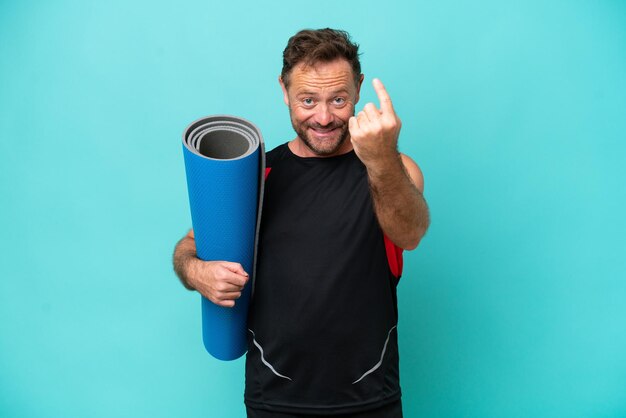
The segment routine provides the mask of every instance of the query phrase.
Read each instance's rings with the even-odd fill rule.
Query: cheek
[[[301,122],[305,121],[311,117],[314,113],[311,110],[296,106],[291,109],[291,113],[293,121]]]
[[[335,115],[341,119],[345,121],[347,121],[350,117],[354,115],[354,105],[350,104],[348,104],[342,108],[335,111]]]

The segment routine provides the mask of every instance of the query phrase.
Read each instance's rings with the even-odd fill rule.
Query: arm
[[[193,229],[177,243],[173,256],[173,267],[182,284],[189,290],[196,290],[215,304],[226,307],[233,307],[249,277],[240,264],[226,261],[204,261],[197,258]]]
[[[428,208],[423,195],[424,181],[420,168],[408,157],[397,152],[397,144],[401,123],[394,111],[389,97],[380,80],[374,79],[373,83],[381,104],[379,111],[373,103],[368,103],[360,113],[350,119],[349,126],[352,143],[357,154],[367,168],[374,205],[374,209],[383,232],[398,246],[405,249],[414,249],[425,233],[430,222]]]
[[[427,205],[422,193],[423,189],[423,178],[418,166],[407,156],[399,154],[394,160],[383,166],[381,170],[368,170],[369,177],[375,211],[382,230],[399,247],[409,250],[416,248],[427,229],[429,224],[429,213]]]

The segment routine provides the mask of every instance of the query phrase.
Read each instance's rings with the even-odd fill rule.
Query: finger
[[[231,308],[235,306],[236,302],[236,300],[240,298],[241,296],[241,292],[232,292],[228,293],[225,293],[219,294],[215,300],[213,302],[220,306],[227,307]]]
[[[241,296],[241,292],[239,291],[235,291],[237,292],[226,292],[221,294],[220,296],[220,300],[224,301],[229,300],[236,300],[240,298]]]
[[[359,111],[357,114],[357,120],[359,123],[361,125],[370,121],[368,117],[364,111]]]
[[[233,273],[229,273],[223,278],[224,282],[230,285],[230,289],[236,290],[235,289],[239,290],[243,288],[247,282],[248,280],[248,276],[244,276]]]
[[[378,78],[374,78],[372,82],[380,103],[381,113],[394,113],[392,103],[389,95],[386,90],[385,86],[382,83]]]
[[[221,294],[225,294],[242,291],[243,287],[243,286],[228,282],[223,282],[215,286],[217,291]]]
[[[373,103],[367,103],[364,107],[363,111],[367,116],[370,121],[377,120],[380,116],[380,112]]]
[[[235,305],[235,301],[233,300],[228,300],[224,301],[218,300],[219,301],[214,301],[214,303],[220,306],[229,308],[233,308]]]
[[[353,134],[359,129],[359,125],[356,117],[354,116],[353,116],[349,118],[348,125],[350,133]]]

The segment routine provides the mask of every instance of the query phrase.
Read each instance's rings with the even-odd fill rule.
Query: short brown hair
[[[359,45],[351,41],[350,36],[346,31],[326,28],[316,30],[306,29],[300,31],[290,38],[286,47],[283,52],[283,66],[281,74],[281,78],[286,87],[289,82],[289,76],[292,70],[298,63],[303,62],[306,66],[313,65],[318,62],[329,62],[339,58],[345,58],[351,66],[355,82],[358,86],[361,74],[361,69],[358,50]]]

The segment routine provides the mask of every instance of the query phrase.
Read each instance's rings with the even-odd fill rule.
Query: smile
[[[333,135],[338,129],[339,128],[326,129],[314,128],[310,127],[309,129],[313,131],[317,137],[328,137],[333,136]]]

